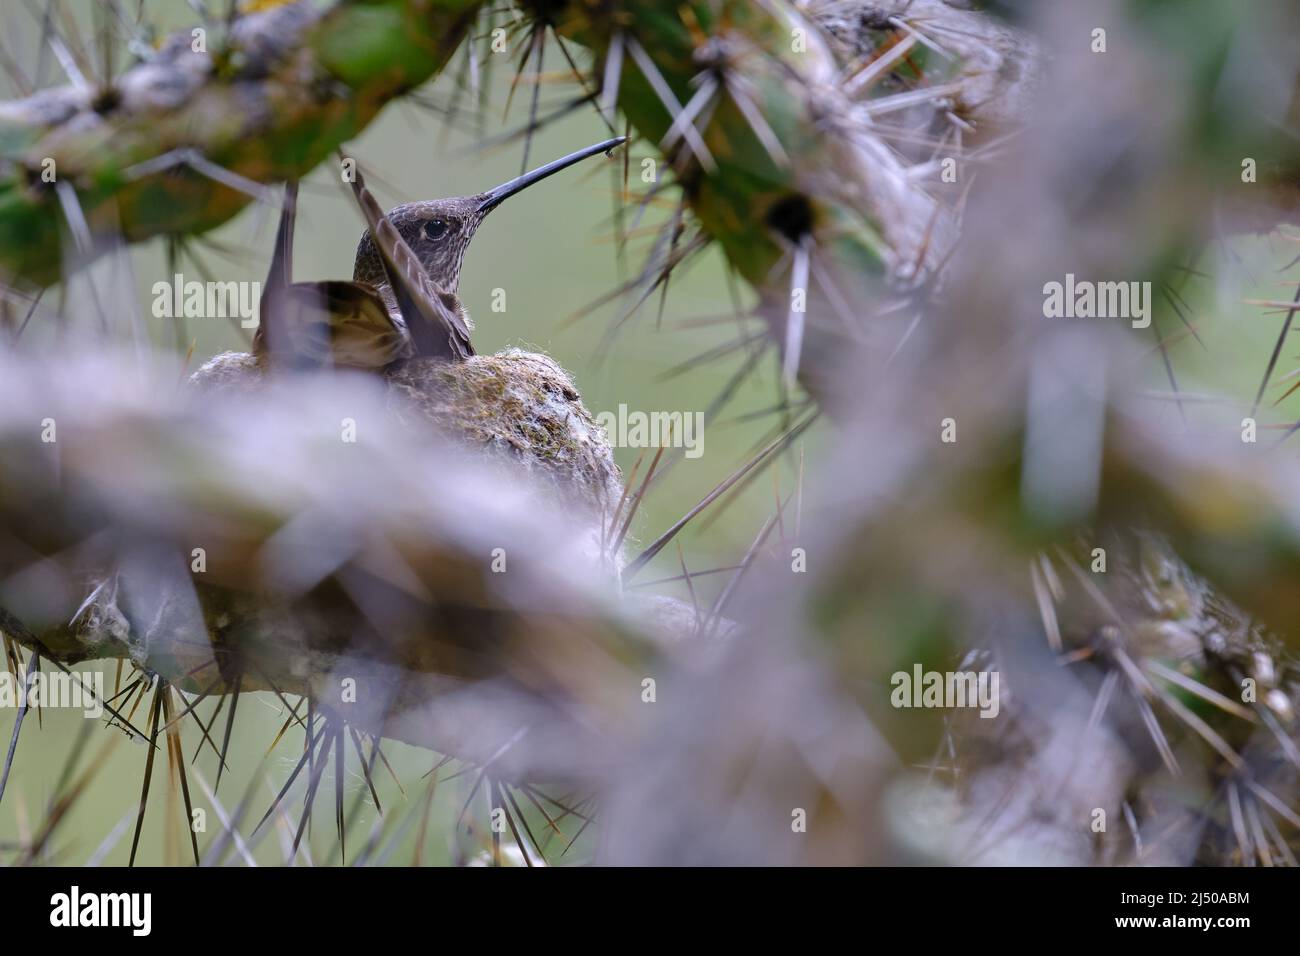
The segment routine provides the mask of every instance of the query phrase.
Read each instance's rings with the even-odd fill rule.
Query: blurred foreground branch
[[[169,411],[156,398],[176,370],[162,367],[137,376],[123,356],[113,354],[43,366],[5,358],[0,390],[0,603],[21,626],[5,633],[61,662],[125,659],[191,693],[263,690],[307,696],[359,728],[482,761],[495,754],[502,770],[587,778],[613,764],[608,741],[638,698],[643,672],[692,624],[670,600],[621,598],[606,556],[593,546],[593,519],[576,506],[557,507],[553,491],[448,441],[422,423],[406,423],[381,384],[356,376],[303,377],[215,400],[204,391],[183,390]],[[526,729],[529,743],[505,756],[496,753]]]

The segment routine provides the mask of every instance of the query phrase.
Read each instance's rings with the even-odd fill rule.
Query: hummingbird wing
[[[292,282],[292,260],[298,187],[296,179],[285,182],[285,191],[271,263],[262,290],[259,307],[259,323],[254,335],[253,348],[254,354],[263,354],[274,348],[277,352],[288,346],[284,298]]]
[[[383,300],[375,290],[362,283],[339,279],[296,284],[289,287],[283,299],[283,307],[287,315],[288,351],[297,363],[309,366],[331,366],[380,371],[401,359],[410,358],[414,353],[413,343],[400,318],[392,316]]]
[[[470,331],[460,312],[458,300],[430,277],[398,231],[387,218],[365,184],[359,169],[355,169],[351,185],[382,261],[398,306],[409,328],[416,355],[439,356],[456,362],[475,354],[470,338]]]
[[[337,366],[364,369],[381,369],[414,353],[410,336],[401,320],[390,315],[382,298],[366,284],[347,281],[292,283],[292,254],[296,215],[297,181],[288,181],[286,187],[273,256],[260,301],[260,322],[253,341],[253,354],[285,356],[291,364],[309,367]]]

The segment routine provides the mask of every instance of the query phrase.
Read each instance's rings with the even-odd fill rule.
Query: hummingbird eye
[[[426,221],[422,230],[425,237],[430,240],[437,240],[443,238],[447,232],[448,228],[448,222],[441,218],[436,218]]]

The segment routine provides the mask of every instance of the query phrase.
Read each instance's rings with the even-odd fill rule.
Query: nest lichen
[[[430,359],[414,359],[388,373],[394,412],[405,422],[426,421],[448,438],[484,448],[490,456],[556,490],[563,501],[581,505],[590,517],[614,513],[622,492],[621,476],[605,434],[583,404],[573,381],[555,361],[541,354],[511,348],[498,354],[473,356],[463,362],[451,363]]]
[[[490,463],[527,478],[563,508],[574,510],[576,519],[591,526],[594,539],[599,539],[602,517],[615,514],[623,491],[622,477],[605,434],[584,405],[575,384],[562,367],[546,355],[511,349],[492,355],[477,355],[459,363],[419,357],[388,370],[389,408],[400,422],[414,427],[431,428],[448,440],[484,453]],[[211,392],[234,391],[247,393],[266,384],[266,363],[249,353],[226,352],[213,357],[192,376],[191,383]]]

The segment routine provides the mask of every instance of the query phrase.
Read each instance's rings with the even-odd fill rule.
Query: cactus
[[[256,186],[301,177],[364,127],[388,100],[436,75],[465,37],[480,4],[453,0],[431,4],[389,0],[337,4],[323,11],[304,3],[286,4],[235,19],[228,35],[200,45],[190,30],[173,35],[121,77],[97,90],[89,85],[50,89],[5,105],[0,114],[0,221],[0,268],[13,281],[49,285],[62,276],[64,234],[89,247],[96,233],[119,233],[131,242],[165,234],[198,234],[223,223],[263,193]],[[77,212],[63,209],[46,171],[74,190]]]
[[[1188,262],[1230,222],[1270,228],[1286,218],[1297,169],[1294,104],[1258,117],[1233,105],[1258,85],[1230,54],[1257,43],[1293,82],[1300,71],[1271,38],[1295,34],[1295,13],[1270,2],[1244,22],[1211,4],[1107,3],[1102,10],[1042,10],[1018,23],[944,2],[546,2],[522,3],[523,59],[538,64],[549,32],[606,122],[627,125],[655,155],[645,206],[675,190],[677,199],[642,271],[623,289],[629,314],[713,242],[752,291],[785,388],[779,437],[637,555],[623,554],[629,525],[661,459],[623,486],[567,375],[511,353],[405,371],[394,382],[292,380],[253,387],[233,358],[204,370],[224,400],[161,410],[110,354],[92,365],[40,368],[14,355],[0,374],[0,523],[15,544],[0,550],[6,582],[39,555],[54,585],[0,588],[10,668],[120,658],[140,669],[156,692],[144,730],[123,710],[115,719],[151,741],[140,818],[161,733],[197,705],[177,692],[230,699],[223,752],[241,693],[309,697],[305,755],[291,776],[307,784],[305,823],[330,753],[338,775],[353,741],[369,787],[380,738],[403,740],[466,761],[494,808],[554,781],[596,797],[602,862],[824,862],[1294,863],[1300,835],[1296,574],[1300,564],[1294,460],[1243,439],[1245,423],[1187,414],[1180,363],[1199,332],[1180,299]],[[300,177],[395,98],[444,68],[481,10],[479,3],[385,1],[248,13],[199,70],[181,36],[100,92],[48,91],[0,110],[0,258],[13,284],[48,284],[64,274],[63,219],[86,259],[104,235],[196,234],[227,219],[276,181]],[[784,497],[706,608],[681,556],[683,596],[639,597],[638,577],[698,514],[744,487],[824,410],[836,437],[792,502]],[[1048,320],[1043,282],[1065,275],[1151,279],[1149,327]],[[998,718],[891,707],[890,680],[913,669],[999,671],[1005,693]],[[366,467],[319,442],[320,420],[364,421]],[[1260,398],[1291,379],[1278,365],[1294,309],[1286,312],[1250,415],[1274,426]],[[528,823],[552,818],[513,806],[512,841],[529,863],[546,857]],[[197,527],[213,542],[198,582],[179,559]],[[676,703],[649,717],[634,691],[651,673]],[[46,414],[63,424],[57,457],[41,448],[30,423]],[[1178,424],[1151,414],[1151,359]],[[191,78],[161,106],[150,70]],[[346,680],[358,682],[365,707],[330,707]],[[1260,158],[1259,190],[1242,189],[1241,156]],[[499,547],[514,570],[498,579],[483,558]],[[47,155],[68,187],[37,185]],[[100,528],[116,529],[111,545],[84,543]],[[790,828],[792,807],[809,816],[807,832]],[[562,804],[587,827],[587,804]],[[1140,94],[1162,107],[1135,117]],[[464,443],[499,450],[485,462]]]

